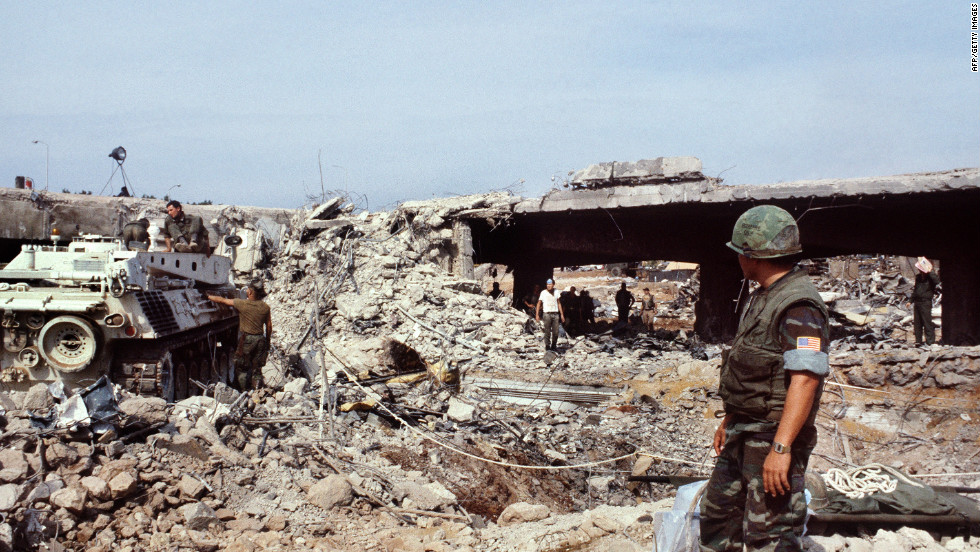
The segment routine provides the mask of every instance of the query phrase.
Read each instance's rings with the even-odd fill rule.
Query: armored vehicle
[[[103,375],[135,393],[160,396],[172,402],[199,392],[202,386],[215,381],[231,382],[231,360],[238,333],[238,316],[233,309],[216,305],[207,299],[204,292],[228,297],[237,296],[229,277],[231,261],[228,257],[195,253],[128,251],[118,239],[83,234],[66,245],[23,245],[19,254],[0,270],[0,308],[2,312],[2,350],[0,354],[0,385],[22,390],[38,382],[62,381],[68,390],[89,385]]]

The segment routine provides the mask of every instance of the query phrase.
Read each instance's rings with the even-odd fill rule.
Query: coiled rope
[[[822,476],[828,486],[852,499],[860,499],[875,493],[890,493],[895,491],[899,481],[918,487],[925,486],[908,477],[896,469],[877,463],[845,470],[837,468],[832,468]]]

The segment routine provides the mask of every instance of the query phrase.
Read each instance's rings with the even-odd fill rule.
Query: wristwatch
[[[781,443],[777,442],[773,442],[772,451],[778,454],[788,453],[787,447]]]

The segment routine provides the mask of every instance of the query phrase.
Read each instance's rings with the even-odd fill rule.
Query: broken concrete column
[[[458,220],[454,222],[453,237],[453,241],[456,251],[456,257],[453,264],[453,271],[455,275],[465,279],[474,279],[473,258],[473,241],[471,228],[467,222],[463,220]]]
[[[742,283],[742,274],[736,256],[733,254],[726,257],[700,261],[700,289],[695,308],[695,332],[703,340],[710,343],[724,342],[733,338],[737,327],[736,303]]]
[[[980,345],[980,255],[971,254],[964,250],[962,255],[948,257],[941,259],[940,275],[943,293],[942,308],[942,343],[949,345]]]

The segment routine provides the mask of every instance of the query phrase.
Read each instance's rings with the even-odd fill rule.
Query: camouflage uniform
[[[266,363],[269,350],[269,340],[262,334],[248,334],[242,333],[239,340],[234,359],[236,372],[236,380],[240,389],[244,390],[262,387],[262,368]]]
[[[177,252],[187,252],[210,253],[208,232],[201,217],[181,212],[178,220],[168,216],[165,222],[164,235],[174,241],[173,250]]]
[[[236,373],[236,380],[241,390],[262,387],[262,368],[266,363],[269,350],[269,337],[263,334],[264,330],[271,331],[270,307],[263,301],[235,299],[233,303],[235,308],[239,313],[240,321],[240,335],[234,358]]]
[[[805,519],[804,476],[809,457],[816,443],[815,419],[822,387],[817,388],[807,420],[790,446],[789,493],[775,496],[764,492],[763,465],[770,452],[783,413],[789,381],[789,371],[809,371],[821,377],[827,374],[828,316],[827,310],[805,272],[797,267],[766,288],[757,289],[743,314],[733,346],[723,357],[720,393],[724,402],[727,419],[724,445],[701,502],[701,550],[739,552],[743,550],[798,551]],[[773,220],[774,207],[764,206],[749,211],[739,219],[730,247],[746,257],[769,259],[800,252],[798,229],[788,213],[780,209]],[[768,236],[767,240],[751,239],[760,235]]]
[[[791,491],[778,497],[764,493],[762,471],[764,462],[771,449],[778,423],[735,419],[730,421],[726,429],[726,443],[718,459],[701,504],[701,549],[707,551],[741,552],[744,544],[748,550],[780,552],[800,550],[799,539],[802,535],[806,511],[804,493],[804,477],[812,447],[793,445],[792,450],[792,461],[789,478]]]

